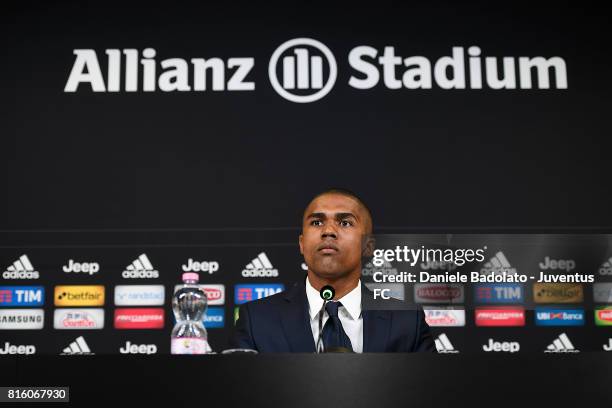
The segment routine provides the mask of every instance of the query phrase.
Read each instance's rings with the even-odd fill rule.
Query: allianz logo
[[[548,256],[546,256],[543,261],[539,263],[539,267],[543,270],[562,270],[568,272],[572,271],[576,266],[575,260],[569,259],[566,260],[562,259],[552,259]]]
[[[499,342],[489,337],[488,344],[481,346],[485,352],[503,352],[514,353],[520,351],[520,344],[517,342]]]
[[[195,261],[191,258],[189,258],[186,264],[182,264],[182,270],[186,272],[208,272],[210,275],[219,270],[219,263],[215,261],[209,261],[211,262],[203,261]]]
[[[295,38],[278,45],[268,61],[268,79],[274,90],[284,99],[297,103],[307,103],[319,100],[331,91],[339,77],[348,77],[347,86],[359,90],[367,90],[377,87],[412,90],[439,88],[444,90],[463,89],[568,89],[566,61],[560,56],[504,57],[483,55],[483,50],[477,46],[455,46],[434,60],[418,55],[400,55],[395,47],[388,45],[378,49],[368,45],[356,45],[345,55],[336,55],[324,44],[312,38]],[[255,56],[226,58],[211,56],[192,58],[171,58],[159,59],[157,50],[150,47],[142,50],[132,48],[96,50],[91,48],[73,49],[74,60],[63,91],[71,93],[83,88],[96,92],[166,92],[255,91]]]
[[[5,342],[4,347],[0,349],[0,355],[30,355],[35,354],[37,348],[33,345],[13,345],[8,342]]]
[[[429,261],[421,263],[420,266],[422,270],[440,270],[451,271],[456,269],[457,265],[452,262],[436,261],[431,260],[433,261]]]
[[[62,267],[63,271],[66,273],[80,273],[92,275],[97,273],[100,269],[100,264],[96,262],[76,262],[72,259],[69,259],[68,263]]]
[[[132,344],[130,341],[126,341],[125,345],[118,350],[122,354],[156,354],[158,349],[155,344]]]

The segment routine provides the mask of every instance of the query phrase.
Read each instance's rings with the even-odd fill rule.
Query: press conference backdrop
[[[610,212],[608,119],[609,15],[594,7],[559,4],[536,6],[479,4],[335,6],[305,3],[290,9],[254,4],[229,6],[185,3],[106,4],[101,5],[74,4],[12,5],[0,17],[0,40],[4,54],[0,77],[2,198],[0,202],[1,348],[8,353],[168,353],[171,324],[170,297],[183,269],[198,270],[211,298],[208,325],[212,348],[223,350],[237,304],[274,293],[305,277],[297,242],[302,210],[314,193],[331,185],[353,188],[373,210],[376,233],[450,232],[610,232]],[[477,291],[464,288],[462,313],[429,314],[448,325],[433,328],[440,351],[483,351],[483,345],[517,351],[571,350],[609,350],[609,315],[606,295],[610,256],[606,235],[594,236],[588,255],[572,246],[576,239],[534,234],[517,247],[514,237],[499,235],[484,261],[531,272],[552,259],[561,273],[593,273],[602,285],[565,288],[550,313],[568,317],[562,327],[536,325],[534,288],[527,284],[510,304],[524,309],[523,320],[508,328],[476,326]],[[460,296],[452,287],[443,296]],[[418,296],[411,288],[407,301]]]

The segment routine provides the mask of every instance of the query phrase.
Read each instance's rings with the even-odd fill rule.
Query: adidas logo
[[[148,258],[146,254],[143,253],[129,265],[125,268],[127,269],[122,272],[122,278],[159,278],[159,271],[155,270]]]
[[[612,257],[611,257],[606,261],[605,261],[599,269],[599,274],[603,276],[612,276]]]
[[[435,339],[435,345],[438,353],[458,353],[459,351],[454,349],[454,347],[444,332]]]
[[[278,277],[279,274],[277,269],[275,269],[268,258],[264,252],[261,252],[258,256],[251,261],[242,272],[242,277]]]
[[[362,269],[362,276],[373,276],[377,272],[381,272],[384,276],[395,275],[399,274],[397,268],[394,268],[392,264],[388,261],[384,261],[381,266],[376,266],[371,262],[366,263]]]
[[[563,333],[549,345],[545,351],[545,353],[576,353],[580,350],[576,350],[568,337],[565,333]]]
[[[27,255],[24,254],[4,271],[2,275],[3,279],[39,279],[39,272],[35,270],[30,261]]]
[[[486,263],[481,270],[480,273],[484,275],[487,274],[502,274],[505,272],[508,274],[513,274],[517,273],[517,269],[512,267],[503,252],[499,251],[492,257],[490,261]]]
[[[90,355],[95,353],[92,353],[83,336],[79,336],[79,337],[69,344],[69,346],[63,349],[61,355],[82,355],[86,354]]]

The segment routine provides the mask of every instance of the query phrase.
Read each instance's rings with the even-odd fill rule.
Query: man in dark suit
[[[262,352],[310,352],[339,350],[353,352],[432,352],[436,349],[421,307],[406,308],[400,301],[375,299],[360,281],[362,256],[366,247],[364,238],[372,234],[372,219],[370,211],[360,198],[348,190],[330,189],[316,196],[304,211],[302,233],[299,237],[299,246],[308,268],[307,277],[284,292],[242,305],[231,342],[233,347],[253,349]],[[326,284],[336,289],[333,301],[325,303],[318,293]]]

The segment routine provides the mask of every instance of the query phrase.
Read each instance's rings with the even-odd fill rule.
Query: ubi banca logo
[[[466,89],[567,89],[567,70],[565,60],[559,56],[547,57],[538,56],[502,57],[484,56],[481,47],[452,46],[446,54],[433,59],[420,55],[401,56],[398,48],[391,46],[376,48],[366,44],[353,47],[340,62],[349,66],[344,76],[349,78],[346,83],[351,89],[366,90],[381,86],[389,90]],[[107,49],[100,53],[93,49],[73,49],[74,61],[63,92],[71,93],[87,86],[94,92],[218,92],[255,91],[256,85],[253,69],[256,62],[256,57],[223,58],[211,56],[186,59],[173,57],[158,61],[155,48],[146,48],[141,51],[137,49]],[[297,103],[315,102],[327,95],[335,85],[339,76],[339,65],[333,51],[320,41],[310,38],[295,38],[282,43],[272,53],[268,63],[268,79],[274,91],[286,100]],[[106,65],[99,63],[106,60]]]

